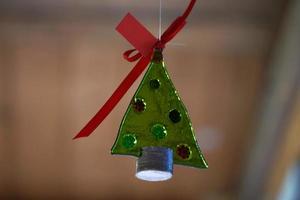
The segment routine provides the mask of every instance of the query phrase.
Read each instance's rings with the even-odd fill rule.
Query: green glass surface
[[[173,155],[174,163],[177,164],[200,168],[207,168],[208,166],[201,152],[194,133],[191,122],[186,109],[179,96],[169,76],[162,58],[161,60],[154,59],[162,57],[161,52],[156,51],[148,69],[144,76],[142,81],[137,90],[122,120],[117,138],[111,150],[111,154],[130,155],[138,157],[141,155],[141,148],[149,146],[154,146],[167,147],[173,149]],[[184,159],[177,154],[179,148],[176,148],[183,144],[190,150],[190,155],[188,159]],[[136,112],[134,103],[136,99],[142,99],[147,106],[145,108],[142,112]]]

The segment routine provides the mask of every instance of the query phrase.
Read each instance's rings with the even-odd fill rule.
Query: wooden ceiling
[[[73,137],[106,100],[132,67],[131,63],[125,62],[122,58],[122,52],[130,47],[122,37],[115,33],[114,28],[124,14],[128,11],[132,12],[146,24],[153,33],[157,32],[157,23],[158,1],[117,0],[93,1],[47,0],[15,1],[17,0],[0,2],[0,111],[0,160],[2,164],[0,168],[0,197],[98,199],[234,199],[238,196],[248,152],[255,132],[255,122],[268,69],[269,56],[276,38],[285,6],[287,2],[283,0],[221,0],[199,1],[189,20],[189,24],[165,51],[165,61],[172,79],[189,111],[200,145],[209,164],[209,170],[198,170],[176,166],[173,179],[167,182],[153,184],[139,181],[134,177],[135,169],[135,159],[126,157],[111,156],[109,152],[117,133],[119,124],[140,79],[112,113],[90,138],[73,141]],[[181,12],[185,5],[179,0],[164,0],[163,23],[164,27]]]

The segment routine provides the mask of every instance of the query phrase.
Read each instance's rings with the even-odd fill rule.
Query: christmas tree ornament
[[[207,164],[201,152],[197,142],[190,118],[186,109],[173,84],[167,71],[162,52],[168,42],[183,28],[186,23],[186,19],[194,6],[196,0],[191,0],[189,5],[183,15],[177,18],[162,35],[157,39],[135,18],[130,14],[126,15],[116,29],[121,34],[136,48],[126,51],[123,56],[127,61],[132,62],[139,60],[136,65],[123,81],[106,103],[81,131],[74,137],[76,138],[89,136],[112,110],[139,76],[149,64],[149,66],[141,82],[128,107],[120,126],[118,135],[114,144],[111,150],[111,154],[128,155],[137,157],[136,171],[136,177],[143,180],[150,181],[163,181],[171,178],[173,174],[173,164],[182,165],[199,168],[208,168]],[[136,51],[139,51],[136,55],[131,55]]]

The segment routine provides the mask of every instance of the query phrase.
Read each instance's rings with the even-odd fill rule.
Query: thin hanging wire
[[[161,40],[162,30],[162,0],[160,0],[159,3],[159,21],[158,36],[159,40]],[[169,45],[174,46],[186,46],[186,44],[184,43],[178,43],[170,42]]]
[[[158,35],[159,41],[161,39],[162,29],[162,0],[160,0],[159,5],[159,28]]]

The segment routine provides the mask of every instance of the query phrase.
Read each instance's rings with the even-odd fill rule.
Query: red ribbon
[[[112,95],[102,107],[90,121],[86,125],[73,139],[89,136],[99,125],[107,116],[113,109],[118,103],[132,85],[148,65],[150,63],[153,52],[155,48],[164,49],[166,44],[175,37],[176,34],[183,28],[186,23],[186,18],[188,17],[196,2],[196,0],[191,0],[183,15],[179,17],[175,20],[173,22],[163,34],[160,40],[156,38],[136,19],[129,13],[125,16],[121,22],[117,27],[116,30],[126,38],[136,49],[128,50],[122,54],[127,61],[132,62],[139,60],[135,66],[121,83]],[[134,51],[138,51],[138,53],[132,56],[131,56]]]

